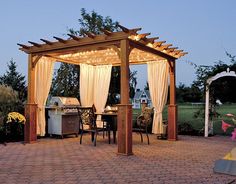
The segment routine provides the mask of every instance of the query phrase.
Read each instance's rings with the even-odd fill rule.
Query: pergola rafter
[[[41,47],[41,45],[37,43],[30,41],[28,41],[28,42],[36,47]]]
[[[26,49],[26,50],[30,49],[30,46],[29,46],[22,44],[17,43],[17,45],[21,47],[20,51],[21,50]]]
[[[49,45],[50,45],[54,44],[52,42],[45,39],[40,39],[40,40]]]
[[[157,41],[159,42],[154,42],[153,45],[154,48],[159,47],[164,43],[166,43],[166,41]]]
[[[112,32],[105,29],[101,29],[101,30],[105,35],[109,36],[113,33]]]
[[[170,72],[170,104],[168,108],[168,140],[177,140],[177,108],[175,98],[175,60],[183,56],[188,53],[178,49],[177,47],[171,47],[173,44],[164,44],[166,41],[154,41],[160,38],[158,37],[148,37],[151,33],[137,33],[142,29],[140,28],[129,29],[123,26],[119,25],[120,31],[114,32],[104,29],[101,30],[103,34],[94,34],[89,32],[85,32],[85,37],[69,34],[67,39],[54,36],[55,41],[51,41],[44,39],[39,39],[44,43],[40,43],[29,41],[31,45],[19,44],[21,50],[25,52],[29,55],[28,64],[29,68],[28,77],[28,95],[26,109],[26,116],[27,122],[25,130],[25,142],[31,142],[37,140],[36,131],[36,122],[35,124],[37,105],[34,101],[36,88],[35,85],[35,67],[42,56],[54,58],[57,61],[78,65],[84,63],[96,66],[97,65],[106,65],[110,64],[114,66],[120,66],[121,70],[121,103],[118,107],[118,153],[128,155],[132,154],[132,122],[131,118],[132,114],[132,108],[129,102],[129,64],[144,64],[150,61],[156,61],[161,60],[169,62]]]
[[[77,36],[70,34],[66,34],[69,36],[73,39],[77,41],[80,41],[80,38]]]
[[[68,40],[65,40],[59,37],[53,36],[53,39],[54,37],[57,41],[58,39],[58,42],[65,44],[67,41]]]

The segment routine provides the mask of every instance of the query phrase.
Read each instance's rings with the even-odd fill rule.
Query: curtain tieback
[[[45,106],[38,106],[38,108],[41,112]]]
[[[163,111],[154,110],[155,114],[161,114],[162,112]]]

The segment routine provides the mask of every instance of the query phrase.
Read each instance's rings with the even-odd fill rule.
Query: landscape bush
[[[18,134],[22,138],[24,130],[22,127],[23,127],[23,125],[19,125],[19,123],[17,122],[10,124],[6,124],[7,119],[7,115],[9,112],[13,112],[13,111],[22,113],[24,112],[24,108],[23,103],[19,100],[18,95],[18,93],[11,88],[11,87],[3,85],[0,85],[0,131],[0,140],[1,142],[6,141],[17,141]],[[5,135],[8,134],[8,136]]]

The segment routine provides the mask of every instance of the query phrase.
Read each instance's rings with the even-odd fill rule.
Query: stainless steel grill
[[[52,97],[49,103],[48,112],[49,119],[48,120],[48,133],[51,135],[59,135],[63,137],[63,135],[70,134],[74,134],[78,137],[79,127],[79,119],[78,112],[77,108],[81,105],[80,104],[77,98],[67,97]]]
[[[53,110],[53,109],[57,111],[56,113],[62,114],[73,113],[78,113],[77,108],[78,106],[79,108],[80,104],[77,98],[69,97],[52,97],[49,103],[49,108]]]

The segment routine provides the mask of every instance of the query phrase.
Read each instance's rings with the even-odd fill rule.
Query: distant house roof
[[[139,99],[142,93],[142,91],[136,91],[135,94],[134,98],[137,99]]]
[[[148,97],[148,99],[151,99],[149,90],[144,90],[146,93]]]
[[[142,94],[145,92],[145,94],[146,94],[148,99],[150,99],[150,94],[149,90],[137,90],[135,94],[134,99],[140,99]]]

